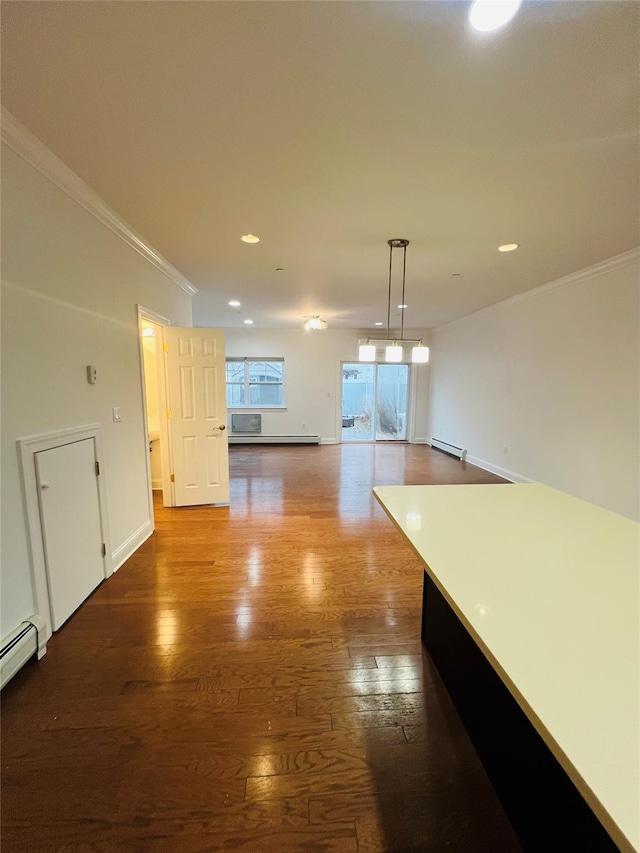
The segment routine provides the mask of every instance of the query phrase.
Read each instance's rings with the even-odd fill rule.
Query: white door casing
[[[169,430],[171,449],[171,466],[174,482],[174,506],[187,506],[229,502],[229,484],[224,333],[218,329],[166,327],[165,331],[165,356],[167,365]]]
[[[37,452],[35,457],[45,561],[47,576],[52,628],[57,631],[105,577],[104,552],[96,469],[97,458],[93,439],[86,439]]]

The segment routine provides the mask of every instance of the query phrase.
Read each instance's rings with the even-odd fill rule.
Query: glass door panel
[[[376,364],[344,363],[342,371],[342,441],[372,441],[374,437],[374,413]]]
[[[408,397],[408,375],[409,367],[405,364],[377,364],[377,387],[375,413],[375,440],[406,440]]]

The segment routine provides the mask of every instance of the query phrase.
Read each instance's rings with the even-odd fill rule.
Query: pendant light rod
[[[387,338],[390,339],[390,314],[391,296],[392,274],[392,260],[394,248],[403,248],[403,266],[402,289],[402,300],[401,305],[404,305],[405,293],[406,269],[406,251],[410,241],[403,238],[394,238],[387,241],[390,248],[389,271],[388,306],[387,325]],[[401,332],[400,339],[403,340],[404,324],[404,307],[401,310]]]
[[[392,253],[393,251],[392,240],[389,240],[388,243],[390,248],[389,261],[389,269],[388,292],[388,300],[387,323],[387,339],[391,338],[390,337],[390,310],[391,298],[392,276]]]
[[[401,304],[404,308],[401,308],[401,341],[404,336],[404,323],[405,307],[404,309],[405,301],[405,291],[406,269],[406,260],[407,242],[403,248],[403,266],[402,289],[402,293]]]

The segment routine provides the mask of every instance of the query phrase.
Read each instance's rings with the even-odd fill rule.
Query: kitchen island
[[[638,851],[640,841],[640,665],[639,622],[640,524],[543,485],[506,485],[380,486],[373,493],[424,564],[422,639],[453,699],[469,734],[526,850]]]

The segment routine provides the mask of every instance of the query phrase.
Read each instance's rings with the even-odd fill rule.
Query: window
[[[243,408],[284,407],[284,358],[272,358],[268,360],[227,358],[226,364],[227,407],[232,408]]]

